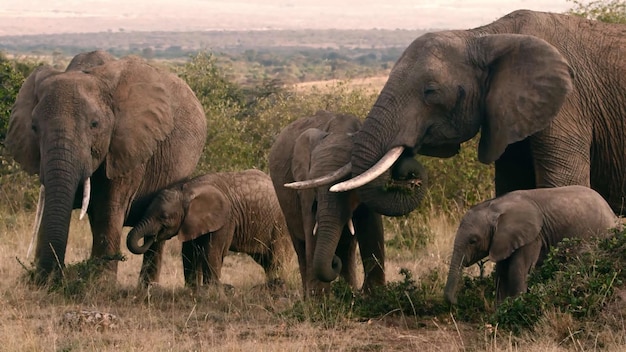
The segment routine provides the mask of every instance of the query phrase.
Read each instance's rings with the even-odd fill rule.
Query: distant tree
[[[567,13],[587,18],[604,22],[626,24],[626,0],[599,0],[586,3],[578,0],[567,0],[575,5],[572,9],[570,9]]]

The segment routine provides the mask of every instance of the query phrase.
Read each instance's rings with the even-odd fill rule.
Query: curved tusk
[[[348,225],[347,223],[350,232],[353,236],[355,235],[355,231],[354,224],[352,220],[352,218],[351,217],[348,221]]]
[[[45,203],[45,187],[41,184],[40,188],[37,206],[36,211],[36,215],[34,224],[33,229],[33,235],[30,242],[27,252],[27,258],[29,258],[34,244],[35,239],[37,236],[39,228],[41,224],[42,217]]]
[[[316,222],[313,229],[313,236],[316,236],[317,231],[318,227],[318,222]]]
[[[85,180],[84,185],[84,189],[82,201],[81,210],[79,218],[81,220],[83,219],[87,211],[89,205],[90,197],[90,179],[89,177]]]
[[[400,156],[404,150],[404,146],[399,146],[390,150],[372,167],[361,174],[351,179],[334,185],[330,187],[330,191],[335,192],[339,192],[346,191],[360,187],[372,181],[389,169]]]
[[[328,174],[314,179],[283,184],[286,188],[297,189],[307,189],[329,184],[337,181],[347,176],[349,176],[352,170],[352,166],[350,162],[333,172]]]

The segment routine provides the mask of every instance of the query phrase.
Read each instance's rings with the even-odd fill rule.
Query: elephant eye
[[[36,133],[37,133],[37,129],[38,130],[36,125],[34,124],[32,124],[31,127],[32,131]]]
[[[92,121],[90,125],[91,128],[94,129],[92,128],[97,128],[99,124],[98,121]]]
[[[472,236],[472,238],[471,236],[468,243],[472,245],[476,244],[478,241],[477,237],[476,236]]]
[[[439,89],[433,85],[428,85],[424,87],[423,94],[424,99],[427,103],[431,103],[433,104],[437,103],[437,98],[439,95]]]

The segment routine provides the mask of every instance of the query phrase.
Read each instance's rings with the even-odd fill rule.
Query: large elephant
[[[605,236],[610,234],[609,229],[619,225],[617,218],[608,204],[597,192],[587,187],[575,185],[562,187],[513,191],[497,198],[485,201],[473,207],[463,216],[457,232],[445,292],[446,301],[456,304],[457,292],[460,285],[463,267],[469,266],[486,257],[496,263],[495,276],[497,292],[496,298],[499,303],[506,297],[515,296],[527,290],[527,276],[532,268],[540,265],[552,247],[565,238],[587,238],[593,236]]]
[[[317,179],[349,161],[353,144],[352,135],[361,127],[361,121],[356,116],[337,114],[326,111],[319,111],[312,116],[301,118],[291,123],[282,130],[272,147],[269,156],[270,173],[297,254],[305,297],[328,291],[329,283],[340,275],[353,287],[357,287],[356,264],[356,246],[358,242],[365,275],[362,288],[366,290],[385,283],[384,262],[384,237],[381,216],[360,202],[355,192],[329,193],[330,182],[349,178],[349,170],[345,169],[327,178]]]
[[[289,260],[292,251],[283,214],[278,203],[271,180],[268,175],[259,170],[246,170],[239,172],[229,172],[205,174],[169,187],[158,193],[139,222],[127,235],[127,246],[132,253],[139,254],[145,253],[153,243],[165,241],[177,235],[182,242],[182,259],[186,286],[196,287],[202,284],[219,283],[223,259],[229,250],[249,254],[265,271],[268,285],[275,285],[284,282],[284,263]]]
[[[383,214],[402,214],[412,210],[410,201],[390,201],[391,195],[403,198],[415,196],[396,188],[386,197],[371,195],[388,176],[380,174],[391,166],[392,171],[404,159],[419,154],[447,158],[458,153],[461,144],[481,132],[477,156],[482,163],[495,163],[495,184],[496,196],[519,189],[576,185],[592,187],[606,199],[616,213],[624,213],[624,196],[626,192],[626,64],[626,26],[592,21],[575,16],[519,10],[488,25],[473,29],[445,31],[425,34],[410,44],[395,64],[386,83],[359,132],[355,135],[352,156],[353,179],[330,189],[340,191],[362,186],[357,193],[364,202]]]
[[[42,187],[40,221],[35,256],[36,279],[42,284],[64,265],[71,213],[72,209],[81,207],[88,214],[93,236],[91,257],[103,257],[119,253],[123,225],[134,225],[156,191],[190,175],[196,166],[206,139],[206,119],[201,105],[188,85],[173,74],[150,65],[138,57],[115,58],[105,52],[97,51],[77,55],[65,71],[58,71],[48,66],[39,67],[26,79],[19,92],[10,117],[6,146],[17,162],[30,174],[39,174]],[[155,273],[146,271],[147,261],[160,260],[161,248],[157,244],[145,259],[141,275],[143,281],[156,280]],[[106,266],[113,277],[117,269],[117,262],[113,261]]]

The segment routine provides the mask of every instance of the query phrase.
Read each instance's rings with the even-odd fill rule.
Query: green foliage
[[[590,19],[610,23],[615,23],[626,24],[626,1],[622,0],[599,0],[586,3],[579,0],[567,0],[575,5],[574,7],[567,12],[567,13]]]
[[[605,306],[614,299],[613,293],[617,287],[623,288],[626,274],[623,270],[626,265],[626,231],[615,231],[615,235],[609,238],[585,240],[579,239],[566,239],[552,250],[540,269],[534,271],[529,278],[529,291],[513,299],[506,299],[497,309],[493,318],[503,328],[518,332],[531,328],[548,311],[557,311],[568,314],[579,320],[596,318]]]
[[[466,275],[463,279],[463,284],[457,296],[457,305],[452,307],[454,315],[460,320],[471,322],[480,322],[485,320],[489,314],[494,313],[495,287],[493,276],[491,275],[486,277],[480,277],[472,278]]]
[[[12,105],[15,101],[18,92],[24,80],[24,76],[21,72],[17,70],[15,63],[9,60],[3,55],[0,52],[0,141],[4,141],[7,132],[9,119]]]

